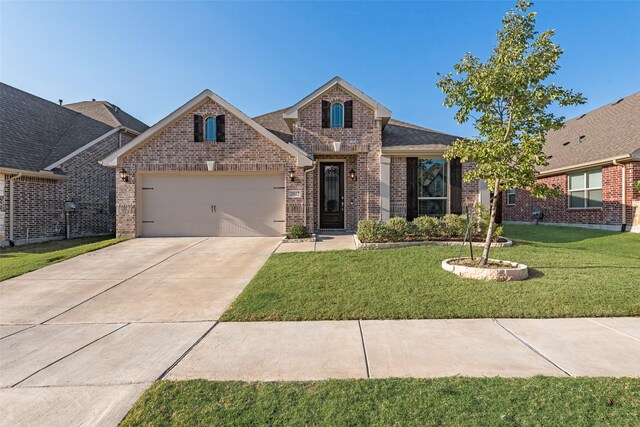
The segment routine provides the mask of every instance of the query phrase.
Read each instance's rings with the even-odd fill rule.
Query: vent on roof
[[[59,105],[62,106],[63,104],[63,99],[59,99],[58,102],[59,100]]]
[[[570,142],[571,141],[567,141],[563,143],[563,146],[565,146],[569,144]]]
[[[624,98],[622,98],[612,104],[610,105],[616,105],[624,100]]]
[[[92,102],[95,102],[97,100],[94,98],[92,98]]]
[[[119,112],[119,107],[115,106],[114,107],[114,112],[117,113]]]
[[[548,159],[552,159],[553,157],[553,155],[551,155],[547,156]]]
[[[585,114],[583,114],[576,119],[579,120],[586,116],[586,112]]]
[[[584,141],[585,137],[585,135],[582,135],[579,137],[579,141],[577,142],[582,143]]]

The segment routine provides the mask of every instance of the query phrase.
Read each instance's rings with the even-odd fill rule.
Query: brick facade
[[[516,205],[507,205],[506,193],[503,197],[503,221],[532,222],[532,211],[540,209],[544,215],[542,222],[551,223],[615,226],[623,223],[622,214],[623,210],[622,199],[622,165],[608,165],[602,167],[602,208],[568,209],[568,175],[564,174],[541,178],[539,182],[551,186],[558,186],[563,194],[558,198],[537,199],[531,196],[527,190],[516,190]],[[633,201],[640,201],[640,194],[634,191],[631,186],[634,180],[640,179],[640,162],[633,162],[626,165],[627,184],[626,195],[626,223],[630,226],[633,222]]]
[[[70,236],[75,237],[115,233],[115,213],[113,201],[115,197],[115,170],[101,166],[98,162],[121,145],[128,142],[135,136],[125,133],[115,133],[66,161],[58,167],[66,180],[55,180],[24,176],[14,180],[14,241],[59,239],[66,235],[66,225],[64,209],[64,201],[75,200],[79,210],[70,214]],[[10,192],[10,178],[16,175],[4,175],[4,239],[10,239],[9,209]]]
[[[291,190],[303,190],[304,169],[296,167],[297,162],[294,156],[288,153],[209,98],[204,102],[179,118],[151,139],[122,158],[122,166],[128,173],[129,179],[126,183],[116,177],[117,197],[116,201],[117,219],[116,227],[118,236],[134,237],[139,235],[136,213],[137,207],[136,183],[139,173],[150,172],[207,172],[206,161],[216,161],[216,172],[256,172],[281,171],[283,175],[291,168],[295,168],[296,180],[285,179],[286,195]],[[193,114],[201,115],[205,118],[211,116],[225,115],[225,142],[194,142]],[[296,223],[303,223],[303,198],[286,198],[286,216],[287,226]]]
[[[356,171],[357,181],[352,181],[347,175],[345,185],[345,229],[355,230],[360,219],[380,219],[380,160],[382,145],[382,122],[376,119],[373,109],[340,86],[335,86],[324,94],[300,109],[298,121],[293,125],[293,142],[307,152],[315,155],[316,160],[336,160],[345,162],[345,176],[352,169]],[[337,102],[353,101],[353,128],[322,128],[322,100],[332,103]],[[318,212],[319,208],[318,186],[319,168],[309,175],[308,188],[309,192],[307,226],[314,230],[319,228]],[[335,154],[327,153],[335,150],[334,142],[342,142],[342,147]]]

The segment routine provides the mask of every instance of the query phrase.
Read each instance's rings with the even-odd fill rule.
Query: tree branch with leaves
[[[562,128],[565,117],[552,114],[549,110],[553,105],[564,106],[583,104],[586,100],[582,94],[548,82],[549,78],[559,70],[558,62],[563,50],[551,40],[555,30],[549,30],[539,33],[535,30],[536,13],[529,10],[532,4],[524,0],[518,0],[514,9],[507,12],[502,20],[502,27],[497,34],[497,45],[485,63],[468,52],[454,68],[455,73],[439,74],[438,86],[445,95],[444,105],[450,108],[456,107],[455,120],[462,124],[472,119],[477,134],[474,138],[456,140],[444,154],[447,159],[459,158],[462,162],[473,161],[475,167],[464,174],[463,178],[465,182],[485,180],[493,191],[490,213],[490,221],[481,261],[483,265],[487,265],[495,223],[497,202],[501,191],[512,188],[528,189],[534,197],[557,197],[560,193],[559,189],[549,187],[536,181],[538,167],[548,165],[548,159],[543,151],[546,133]]]

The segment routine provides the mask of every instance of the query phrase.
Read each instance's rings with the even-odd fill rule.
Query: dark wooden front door
[[[344,163],[321,163],[320,174],[320,190],[319,194],[320,200],[320,228],[344,228]]]

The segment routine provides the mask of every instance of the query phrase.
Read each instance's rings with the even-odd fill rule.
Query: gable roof
[[[545,152],[549,158],[549,165],[539,169],[541,173],[547,175],[568,168],[575,167],[601,161],[622,160],[640,156],[640,91],[624,98],[591,111],[576,118],[567,121],[561,129],[549,132],[546,137]]]
[[[293,144],[286,142],[274,134],[252,119],[209,89],[206,89],[199,94],[151,127],[134,139],[102,160],[102,165],[113,167],[117,167],[120,158],[150,139],[172,123],[208,99],[210,99],[241,120],[260,134],[296,158],[298,166],[311,166],[312,162],[306,153],[301,149]]]
[[[30,171],[39,171],[59,159],[112,130],[111,126],[6,84],[0,82],[0,133],[2,141],[0,145],[0,167],[11,169]]]
[[[283,116],[286,123],[291,128],[293,123],[298,119],[298,111],[302,108],[310,103],[335,86],[338,85],[351,93],[374,110],[376,118],[381,118],[384,126],[391,116],[391,111],[371,98],[363,92],[353,86],[338,76],[332,79],[298,102],[284,111]]]
[[[104,123],[112,127],[118,127],[123,126],[141,133],[148,129],[147,125],[124,111],[118,107],[106,101],[85,101],[67,104],[63,106]]]

